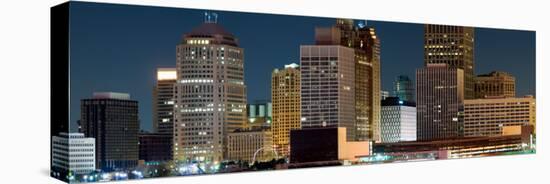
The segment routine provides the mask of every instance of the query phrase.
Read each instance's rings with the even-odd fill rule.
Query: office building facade
[[[380,141],[379,131],[381,90],[380,85],[380,42],[375,32],[375,28],[367,27],[363,24],[354,25],[354,21],[350,19],[337,19],[335,25],[331,27],[320,28],[316,28],[316,45],[339,45],[354,49],[354,63],[355,61],[354,72],[355,77],[354,86],[355,106],[356,120],[354,129],[349,131],[354,131],[355,140],[373,140]]]
[[[177,76],[175,68],[157,68],[157,77],[156,84],[153,90],[153,126],[154,132],[173,135],[174,116],[173,113],[175,103],[174,96],[174,85],[176,82],[176,78]]]
[[[381,101],[381,142],[393,142],[412,141],[416,141],[416,112],[416,104],[413,102],[404,101],[397,97],[389,97]]]
[[[454,26],[442,25],[434,25],[428,24],[424,26],[424,55],[425,65],[437,63],[446,63],[451,67],[455,67],[463,70],[464,92],[464,99],[472,99],[475,97],[474,90],[475,77],[474,73],[475,69],[474,50],[474,38],[475,29],[472,27]]]
[[[475,79],[475,97],[478,98],[504,97],[512,97],[512,98],[516,96],[515,89],[515,77],[508,73],[504,72],[496,71],[486,74],[478,75]]]
[[[301,75],[301,128],[328,127],[347,127],[348,139],[355,140],[355,120],[356,116],[355,107],[355,74],[354,49],[338,45],[308,45],[300,47],[301,65],[300,71]]]
[[[176,65],[177,76],[176,89],[176,98],[174,132],[174,160],[186,162],[215,163],[223,160],[227,142],[227,134],[245,126],[247,120],[246,109],[246,87],[244,83],[244,50],[238,46],[238,42],[235,36],[228,32],[216,22],[209,20],[184,35],[181,43],[177,46]]]
[[[536,124],[536,108],[535,99],[531,96],[524,97],[510,97],[512,98],[499,97],[483,99],[464,100],[465,108],[464,115],[464,135],[468,137],[491,136],[501,136],[506,127],[532,125],[534,128]]]
[[[270,161],[278,156],[274,147],[273,148],[272,134],[269,128],[256,128],[258,129],[241,130],[237,130],[233,132],[228,134],[228,147],[227,160],[240,161],[246,162],[251,164],[257,161],[260,162]]]
[[[61,176],[66,175],[69,173],[75,174],[77,175],[88,174],[96,170],[95,143],[95,139],[86,137],[81,133],[67,133],[63,132],[56,136],[52,136],[51,162],[52,166],[52,174]]]
[[[273,143],[278,153],[284,156],[289,156],[290,148],[290,130],[301,129],[301,77],[299,65],[292,63],[294,64],[285,65],[284,69],[276,69],[272,71],[271,87],[271,91],[273,107],[273,123],[271,127],[273,138]]]
[[[416,71],[417,101],[417,140],[430,140],[458,138],[463,137],[463,106],[464,100],[463,91],[463,74],[462,69],[456,68],[443,63],[438,64],[428,64],[427,66]]]
[[[107,171],[119,169],[130,169],[136,166],[138,161],[138,133],[139,129],[138,110],[138,102],[130,99],[130,95],[122,93],[103,92],[94,94],[93,98],[81,100],[81,108],[80,131],[87,137],[95,138],[96,142],[96,166],[100,169]]]

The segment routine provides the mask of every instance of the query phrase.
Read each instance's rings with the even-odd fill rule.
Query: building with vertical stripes
[[[463,137],[464,126],[463,115],[464,92],[463,73],[462,69],[456,68],[443,63],[437,64],[428,64],[427,66],[416,71],[417,97],[417,140],[423,141],[428,140],[450,139]]]
[[[465,99],[471,99],[475,97],[474,90],[475,77],[474,73],[475,69],[474,50],[474,38],[475,29],[472,27],[437,25],[428,24],[424,26],[424,57],[425,65],[436,63],[446,63],[451,67],[455,67],[463,70],[464,94]]]
[[[380,86],[380,41],[377,36],[374,28],[365,26],[364,22],[359,21],[357,25],[354,25],[354,21],[350,19],[337,19],[335,25],[331,27],[326,27],[316,28],[316,45],[338,45],[354,49],[354,85],[355,107],[355,124],[352,130],[348,126],[346,131],[354,131],[355,140],[371,140],[380,141],[380,136],[379,134],[381,89]]]
[[[300,49],[301,65],[300,69],[301,77],[301,128],[331,127],[346,127],[347,135],[348,140],[354,140],[356,132],[355,129],[356,116],[355,105],[356,100],[355,95],[355,50],[351,48],[338,45],[302,45]]]

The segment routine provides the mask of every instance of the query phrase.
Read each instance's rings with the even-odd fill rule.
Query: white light
[[[299,65],[295,63],[290,63],[292,64],[284,65],[285,68],[295,68],[299,67]]]
[[[175,69],[158,69],[157,74],[157,80],[161,81],[162,80],[176,80],[177,76],[177,73]]]

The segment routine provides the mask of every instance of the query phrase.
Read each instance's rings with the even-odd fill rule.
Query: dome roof
[[[190,32],[185,35],[189,37],[200,36],[211,36],[218,35],[230,37],[234,37],[231,33],[227,32],[223,27],[216,23],[214,23],[206,22],[195,28]]]
[[[200,38],[207,38],[209,39],[211,44],[222,44],[234,46],[238,46],[237,40],[234,36],[234,35],[226,31],[223,27],[216,23],[209,22],[205,22],[191,31],[185,34],[184,34],[182,42],[185,43],[187,39]]]

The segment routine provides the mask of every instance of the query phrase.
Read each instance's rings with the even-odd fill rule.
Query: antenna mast
[[[215,13],[213,13],[205,12],[204,17],[204,22],[207,23],[217,23],[217,21],[218,15]]]

